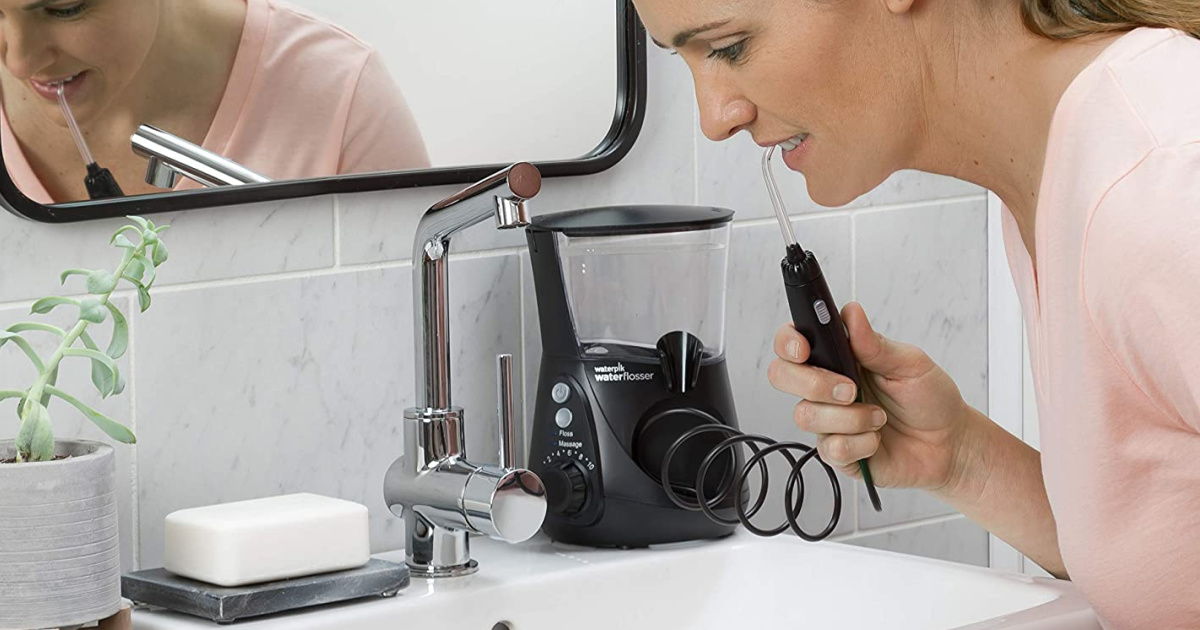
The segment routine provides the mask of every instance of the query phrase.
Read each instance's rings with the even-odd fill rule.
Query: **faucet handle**
[[[533,472],[522,469],[499,468],[488,465],[477,468],[468,479],[461,496],[461,508],[468,524],[475,532],[509,543],[521,543],[532,537],[541,529],[547,510],[545,490],[539,477]]]
[[[514,357],[510,354],[499,354],[497,358],[497,412],[499,420],[499,446],[500,454],[499,463],[501,468],[508,469],[516,468],[516,437],[512,369]]]

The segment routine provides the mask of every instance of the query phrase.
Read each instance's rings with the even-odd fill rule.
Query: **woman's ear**
[[[883,2],[888,11],[894,14],[899,15],[906,14],[912,11],[915,4],[916,4],[916,0],[883,0]]]

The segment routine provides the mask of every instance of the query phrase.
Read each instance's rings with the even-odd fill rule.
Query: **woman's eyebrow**
[[[668,46],[652,38],[653,43],[661,48],[667,49],[684,47],[692,38],[702,33],[719,28],[727,24],[732,20],[726,20],[709,23],[695,28],[680,32],[673,38],[671,47]]]
[[[39,0],[36,2],[34,2],[23,7],[23,11],[35,11],[39,9],[43,8],[57,1],[58,0]]]

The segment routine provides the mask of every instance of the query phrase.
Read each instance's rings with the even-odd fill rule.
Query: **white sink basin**
[[[482,569],[472,577],[433,581],[420,579],[392,599],[372,599],[240,622],[234,627],[255,630],[418,630],[493,630],[501,621],[513,630],[718,630],[762,628],[930,630],[959,629],[1096,630],[1100,627],[1087,603],[1068,583],[1000,573],[979,568],[832,543],[810,544],[791,537],[764,539],[741,533],[726,540],[633,551],[597,550],[561,546],[540,538],[517,547],[475,538],[471,548]],[[134,618],[134,630],[185,630],[214,627],[211,623],[171,613],[138,611]],[[403,552],[379,555],[381,559],[403,562]]]

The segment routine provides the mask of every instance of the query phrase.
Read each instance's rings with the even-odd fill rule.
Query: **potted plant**
[[[113,447],[104,443],[79,440],[55,440],[51,420],[51,403],[60,402],[77,410],[113,439],[130,445],[136,441],[132,431],[56,386],[61,366],[65,360],[86,359],[91,363],[92,382],[103,397],[121,393],[125,385],[116,363],[128,347],[128,321],[109,299],[123,280],[136,290],[143,313],[150,305],[149,290],[168,254],[159,234],[165,229],[139,217],[129,217],[133,224],[122,226],[109,242],[124,253],[114,271],[70,269],[61,273],[62,284],[74,275],[86,278],[87,298],[47,297],[33,303],[33,314],[46,314],[58,307],[74,307],[79,314],[74,325],[66,329],[43,323],[21,322],[0,330],[0,349],[7,345],[22,351],[37,369],[37,378],[25,389],[8,389],[0,382],[0,405],[16,402],[19,425],[15,440],[0,441],[0,628],[43,628],[83,625],[114,615],[121,608],[119,536],[117,522],[117,494]],[[24,336],[32,332],[57,337],[58,345],[47,357],[40,356]],[[106,350],[101,350],[89,332],[89,326],[111,320],[112,334]]]

